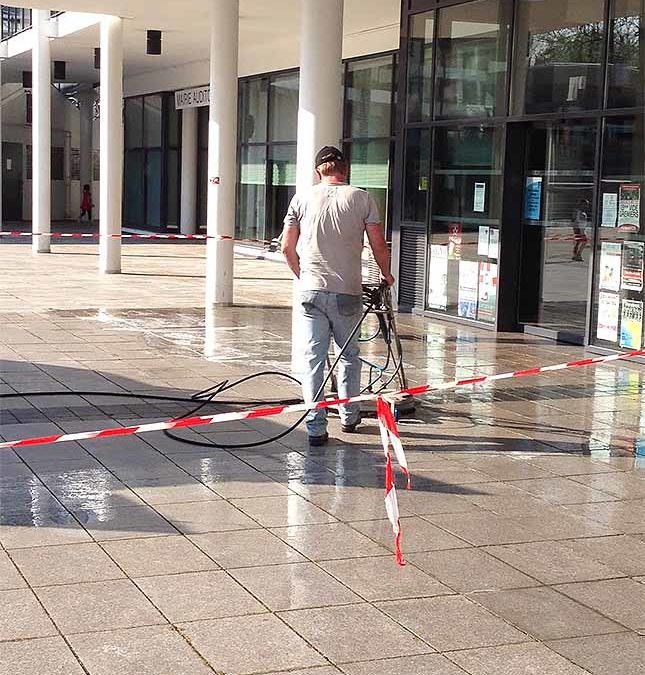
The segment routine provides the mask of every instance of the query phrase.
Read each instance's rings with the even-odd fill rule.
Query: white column
[[[0,231],[2,231],[3,224],[2,193],[2,180],[1,180],[4,170],[4,158],[2,150],[2,79],[1,66],[2,62],[0,59]]]
[[[297,172],[296,181],[297,191],[301,192],[311,187],[315,180],[315,156],[318,150],[325,145],[338,146],[342,135],[342,53],[344,0],[301,0],[300,71],[297,152]],[[296,375],[303,373],[302,355],[301,324],[298,308],[299,291],[297,282],[294,283],[292,322],[292,369]]]
[[[122,103],[123,99],[123,27],[121,18],[114,16],[107,16],[101,19],[100,34],[101,63],[100,72],[100,179],[99,228],[100,232],[99,255],[99,268],[101,273],[119,273],[121,269],[121,239],[110,235],[121,235],[122,222],[123,139]]]
[[[51,232],[51,69],[49,31],[49,10],[34,10],[32,12],[33,41],[32,56],[32,231],[35,235]],[[32,249],[34,253],[50,252],[50,236],[33,236],[32,241]]]
[[[180,220],[180,233],[187,235],[194,234],[196,230],[197,208],[197,187],[198,139],[197,108],[187,108],[182,111],[181,171]]]
[[[215,238],[207,240],[206,283],[205,306],[230,305],[233,301],[234,248],[232,239],[222,240],[218,236],[233,237],[235,228],[235,197],[237,173],[236,157],[237,135],[237,99],[239,0],[211,0],[210,87],[208,171],[207,234]]]
[[[93,130],[95,92],[89,91],[80,92],[78,97],[80,118],[79,139],[79,166],[80,188],[87,183],[92,189],[93,169]]]

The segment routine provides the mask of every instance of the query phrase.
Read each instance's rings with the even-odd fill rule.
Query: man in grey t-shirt
[[[339,348],[345,345],[362,314],[362,297],[361,259],[364,236],[366,232],[376,261],[388,285],[395,283],[390,271],[389,251],[383,235],[376,203],[367,192],[347,185],[348,163],[342,152],[333,146],[324,146],[316,156],[316,172],[321,182],[306,192],[293,197],[285,219],[282,249],[288,265],[300,282],[300,298],[304,330],[305,374],[303,380],[303,392],[306,403],[322,399],[325,365],[331,337]],[[338,386],[341,399],[359,395],[361,363],[359,357],[358,332],[349,342],[339,363]],[[310,446],[320,446],[328,441],[326,410],[310,412],[306,420]],[[341,429],[348,433],[354,432],[360,421],[359,404],[340,406]]]

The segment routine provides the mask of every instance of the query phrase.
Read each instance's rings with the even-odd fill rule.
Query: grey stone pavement
[[[645,470],[634,454],[634,443],[645,433],[644,368],[621,361],[613,365],[500,382],[494,387],[447,392],[423,398],[399,426],[412,471],[412,491],[399,490],[406,568],[396,567],[383,502],[383,457],[375,420],[367,419],[359,434],[343,435],[332,419],[332,441],[327,448],[309,449],[302,429],[260,449],[230,449],[234,443],[257,441],[285,428],[291,417],[181,430],[187,441],[217,442],[229,449],[190,445],[159,433],[0,451],[0,674],[9,675],[199,675],[203,673],[297,675],[464,675],[635,675],[645,673]],[[98,276],[95,245],[55,245],[53,254],[33,257],[29,245],[0,245],[0,385],[2,394],[45,392],[47,396],[2,397],[1,437],[7,439],[108,427],[180,416],[192,408],[190,402],[145,399],[146,395],[188,397],[197,390],[262,369],[289,369],[291,284],[282,264],[246,258],[237,259],[235,308],[203,311],[203,245],[126,245],[123,275]],[[402,314],[399,319],[408,376],[415,383],[556,363],[583,355],[583,350],[530,337],[462,328]],[[299,393],[288,383],[270,378],[248,384],[233,394],[240,399],[291,399]],[[383,348],[371,342],[365,353],[377,359]],[[222,403],[205,411],[233,409]]]

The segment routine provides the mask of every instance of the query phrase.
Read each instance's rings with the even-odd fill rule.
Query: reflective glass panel
[[[166,202],[166,225],[178,225],[179,203],[179,152],[174,149],[169,149],[167,155],[167,179]]]
[[[347,66],[345,86],[345,136],[362,138],[384,136],[391,135],[392,109],[393,61],[392,56],[387,56],[351,62]]]
[[[599,218],[593,298],[592,339],[595,343],[612,348],[629,350],[642,348],[644,327],[643,320],[645,256],[645,114],[606,118],[604,126],[602,172],[599,200]]]
[[[268,186],[267,205],[267,217],[265,239],[271,239],[276,237],[281,233],[283,226],[283,220],[288,208],[291,199],[295,193],[296,177],[296,145],[279,145],[271,147],[269,158],[269,174],[270,182]]]
[[[407,122],[415,122],[429,120],[431,116],[432,90],[432,70],[434,27],[434,12],[428,12],[412,16],[410,20],[408,44],[407,87]]]
[[[501,167],[504,135],[503,128],[476,126],[472,127],[440,127],[435,130],[433,161],[433,190],[428,277],[427,309],[443,311],[451,315],[492,323],[496,319],[501,206]]]
[[[124,217],[127,224],[140,227],[144,224],[144,150],[126,150],[124,157]]]
[[[375,140],[367,142],[354,142],[349,145],[350,172],[349,181],[353,186],[367,190],[374,198],[378,207],[382,223],[386,223],[388,208],[388,196],[390,157],[390,148],[391,144],[389,140]]]
[[[485,117],[505,113],[506,68],[509,26],[509,19],[503,15],[502,9],[509,6],[496,0],[478,0],[478,1],[443,9],[439,13],[435,99],[435,118],[458,117]]]
[[[161,193],[162,167],[161,150],[149,150],[146,154],[145,179],[146,189],[146,225],[157,228],[161,226]]]
[[[159,95],[153,95],[144,97],[144,142],[145,147],[161,147],[162,116],[162,97]]]
[[[266,141],[268,94],[268,78],[257,78],[240,83],[240,142],[262,142]]]
[[[429,177],[430,132],[426,129],[409,129],[406,134],[404,166],[402,216],[402,221],[426,223],[427,199]]]
[[[299,73],[295,73],[273,77],[270,82],[270,141],[295,141],[297,137],[297,126],[299,91]]]
[[[143,99],[139,97],[135,98],[127,98],[125,104],[125,144],[126,148],[137,148],[143,146]]]
[[[516,13],[517,39],[514,72],[513,112],[517,114],[586,110],[600,107],[602,90],[602,56],[605,31],[604,16],[605,0],[519,0]]]
[[[266,151],[264,146],[246,146],[242,148],[240,162],[240,173],[238,219],[238,236],[242,238],[257,239],[264,239],[266,178]]]
[[[645,102],[645,3],[641,0],[616,0],[612,4],[613,10],[611,30],[609,64],[608,103],[609,107],[630,107],[643,106]]]

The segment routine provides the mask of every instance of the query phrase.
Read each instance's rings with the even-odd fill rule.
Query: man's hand
[[[395,278],[390,274],[388,274],[383,276],[383,282],[387,284],[389,287],[393,286],[395,282]]]
[[[287,264],[296,277],[296,278],[300,278],[300,264],[299,257],[297,253],[297,245],[300,233],[300,228],[293,225],[286,225],[284,229],[282,240],[282,252],[286,260]]]

